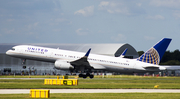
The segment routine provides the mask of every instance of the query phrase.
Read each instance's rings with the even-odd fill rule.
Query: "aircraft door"
[[[19,50],[16,50],[21,54],[23,54],[23,49]]]
[[[51,58],[53,58],[53,52],[51,52],[50,55]]]

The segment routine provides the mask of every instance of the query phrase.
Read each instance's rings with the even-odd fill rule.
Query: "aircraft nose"
[[[7,52],[6,50],[6,55],[11,55],[11,51],[9,49]]]
[[[6,54],[8,55],[9,54],[9,50],[5,52],[7,53]]]

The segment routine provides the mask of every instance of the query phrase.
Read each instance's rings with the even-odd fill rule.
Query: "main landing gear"
[[[26,69],[26,59],[21,59],[22,63],[23,69]]]
[[[79,77],[83,77],[84,79],[88,77],[89,75],[89,78],[92,78],[90,79],[94,78],[94,75],[89,73],[85,73],[87,74],[79,74]]]

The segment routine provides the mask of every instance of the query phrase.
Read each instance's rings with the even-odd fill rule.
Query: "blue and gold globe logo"
[[[150,49],[145,53],[138,58],[137,60],[148,63],[155,64],[157,65],[158,63],[159,65],[160,59],[158,52],[153,48]]]

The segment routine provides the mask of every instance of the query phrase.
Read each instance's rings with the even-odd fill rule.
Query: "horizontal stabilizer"
[[[180,70],[180,66],[162,66],[164,67],[168,70],[176,70],[174,71]]]

